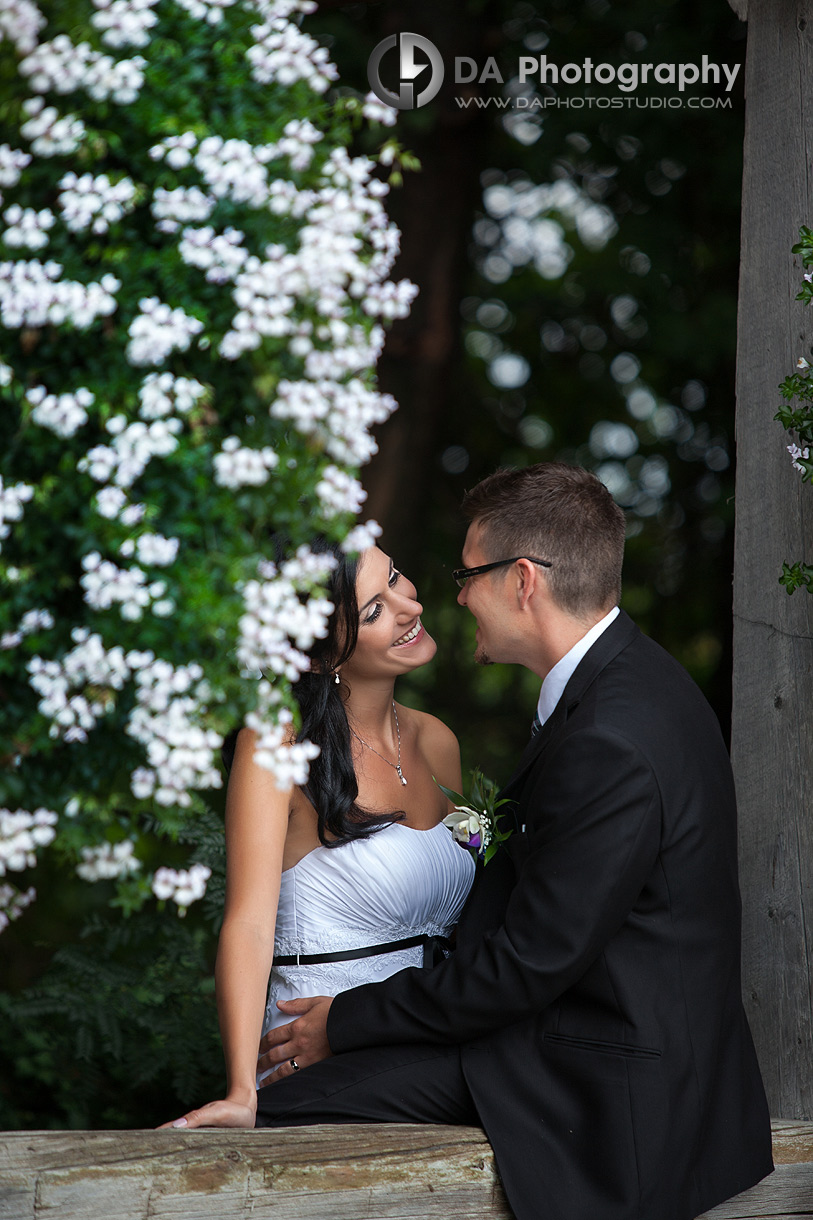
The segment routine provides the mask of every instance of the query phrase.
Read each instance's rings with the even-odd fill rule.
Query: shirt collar
[[[568,682],[578,665],[590,648],[615,619],[619,613],[619,607],[615,606],[611,611],[591,628],[557,663],[549,672],[542,683],[537,710],[539,720],[542,725],[552,713]]]

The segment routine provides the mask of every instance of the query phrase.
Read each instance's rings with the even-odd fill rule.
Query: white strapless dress
[[[318,846],[282,875],[275,934],[275,956],[316,955],[373,946],[421,935],[448,936],[455,926],[473,880],[475,863],[469,852],[457,844],[448,828],[441,823],[425,832],[395,822],[367,838],[332,848]],[[408,966],[422,966],[424,949],[419,945],[382,954],[341,962],[272,966],[263,1032],[292,1020],[277,1009],[276,1001],[316,995],[333,995],[361,984],[381,980]]]

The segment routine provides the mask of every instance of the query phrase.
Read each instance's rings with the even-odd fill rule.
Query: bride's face
[[[349,681],[354,676],[363,678],[394,677],[426,663],[434,657],[437,645],[421,624],[422,605],[418,602],[414,585],[395,568],[391,558],[375,546],[363,553],[359,564],[356,582],[356,592],[359,611],[358,641],[353,655],[343,668],[343,674]]]

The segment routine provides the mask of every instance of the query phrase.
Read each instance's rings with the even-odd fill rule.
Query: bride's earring
[[[336,671],[334,675],[334,681],[336,685],[339,685],[341,680],[340,679],[340,675],[339,671]]]

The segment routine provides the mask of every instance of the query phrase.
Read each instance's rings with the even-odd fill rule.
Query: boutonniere
[[[513,833],[513,829],[503,830],[499,824],[503,816],[496,811],[508,802],[507,798],[497,800],[497,784],[485,776],[478,768],[471,773],[470,794],[466,796],[442,785],[438,785],[455,807],[453,811],[443,819],[443,823],[449,828],[457,842],[470,850],[475,857],[482,857],[486,865],[498,849]]]

